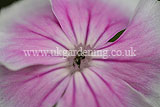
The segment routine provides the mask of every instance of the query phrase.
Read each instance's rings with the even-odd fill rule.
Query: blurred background
[[[8,6],[15,2],[20,1],[18,0],[0,0],[0,10],[3,8]]]
[[[15,2],[20,1],[18,0],[0,0],[0,9],[3,9],[1,8],[6,7],[10,5]],[[160,1],[160,0],[157,0],[159,1]]]

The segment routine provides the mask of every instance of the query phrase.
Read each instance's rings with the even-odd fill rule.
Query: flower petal
[[[146,98],[154,100],[149,102],[152,103],[154,107],[159,107],[158,103],[156,102],[160,102],[160,98],[159,100],[160,95],[155,92],[156,89],[153,89],[156,85],[159,80],[160,70],[160,49],[159,51],[160,43],[160,18],[159,20],[160,14],[159,12],[160,8],[160,2],[156,0],[142,0],[139,5],[137,9],[137,12],[133,18],[125,32],[122,35],[116,42],[110,45],[105,44],[108,46],[100,49],[114,50],[118,50],[122,51],[122,55],[118,56],[109,56],[108,59],[96,59],[98,62],[98,60],[103,62],[104,61],[110,68],[109,72],[116,77],[117,77],[125,81],[132,87],[139,92],[143,94]],[[128,50],[134,54],[130,55],[129,57],[127,53],[127,56],[125,50],[128,54]]]
[[[69,75],[69,71],[63,66],[59,66],[61,65],[52,67],[46,66],[35,66],[15,72],[9,71],[1,67],[0,78],[0,105],[3,107],[50,107],[54,105],[60,99],[64,92],[69,82],[70,78],[68,75]]]
[[[57,49],[58,46],[59,50],[66,50],[69,48],[73,48],[73,45],[65,35],[58,22],[54,15],[53,15],[50,3],[48,0],[25,0],[17,3],[1,11],[0,18],[1,18],[0,23],[0,56],[0,62],[2,63],[10,69],[13,70],[17,70],[22,68],[25,67],[37,64],[54,64],[62,62],[66,61],[65,60],[61,58],[55,56],[51,57],[41,57],[43,56],[35,57],[25,57],[23,50],[55,50]]]
[[[63,29],[67,35],[67,36],[71,38],[74,44],[81,44],[79,43],[90,45],[93,47],[96,45],[100,44],[102,42],[105,42],[112,37],[118,32],[122,29],[123,29],[127,26],[129,19],[131,15],[127,14],[132,14],[138,0],[134,1],[135,5],[131,6],[134,8],[129,7],[131,3],[134,4],[130,0],[126,3],[121,1],[117,0],[114,0],[114,2],[110,0],[50,0],[52,1],[53,11]],[[119,6],[120,1],[121,2],[123,6]],[[129,4],[124,6],[123,4]],[[124,11],[124,8],[128,8],[126,9]],[[100,40],[101,37],[101,41]]]
[[[149,104],[141,94],[135,91],[135,90],[128,86],[128,84],[123,81],[120,80],[115,78],[115,77],[107,75],[102,75],[102,71],[103,72],[107,71],[105,69],[101,69],[93,68],[95,70],[94,72],[91,68],[85,70],[81,73],[77,72],[72,79],[72,81],[66,91],[64,96],[62,98],[57,104],[59,107],[81,107],[85,105],[87,107],[118,107],[116,106],[121,107],[151,107]]]

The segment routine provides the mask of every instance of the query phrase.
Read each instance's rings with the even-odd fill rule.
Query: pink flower
[[[138,1],[126,0],[51,0],[51,3],[47,0],[23,0],[1,11],[0,16],[0,61],[1,65],[0,70],[0,107],[84,107],[160,107],[159,75],[160,71],[160,25],[160,3],[155,0],[140,0],[140,2],[137,6]],[[99,50],[103,51],[108,50],[112,50],[111,55],[105,59],[100,56],[90,56],[77,54],[74,56],[68,56],[65,60],[62,55],[58,56],[25,56],[23,50],[56,50],[57,48],[61,50],[79,50],[81,46],[84,49],[79,53],[83,53],[86,50]],[[119,51],[112,53],[114,50],[128,50],[130,49],[134,49],[132,56],[119,55]],[[120,38],[111,43],[113,38],[119,31],[124,31]],[[134,12],[136,5],[137,7],[135,14]]]

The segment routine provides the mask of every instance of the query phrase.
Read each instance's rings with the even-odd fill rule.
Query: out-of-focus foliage
[[[3,9],[1,8],[6,7],[13,3],[17,1],[20,1],[18,0],[0,0],[0,9]]]

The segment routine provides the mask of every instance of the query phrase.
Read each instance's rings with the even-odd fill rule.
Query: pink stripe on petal
[[[122,36],[116,41],[112,44],[101,49],[102,50],[120,50],[122,51],[124,56],[110,56],[106,59],[94,59],[97,64],[101,62],[101,63],[105,63],[107,67],[106,68],[104,67],[107,71],[103,73],[108,73],[117,78],[119,78],[124,81],[129,85],[135,90],[140,93],[144,95],[147,100],[155,107],[159,107],[159,99],[156,99],[160,96],[158,92],[153,87],[159,86],[157,82],[159,81],[160,69],[160,49],[159,51],[160,43],[160,32],[159,30],[160,26],[159,19],[160,13],[159,15],[160,4],[158,1],[154,0],[142,0],[140,3],[134,16],[128,27]],[[125,56],[124,53],[125,50],[131,50],[131,46],[133,49],[132,53],[135,49],[135,56]]]
[[[48,67],[46,66],[40,67],[34,66],[36,67],[32,67],[15,72],[7,71],[1,68],[0,83],[0,89],[1,87],[0,93],[1,105],[5,107],[11,107],[9,106],[16,107],[29,107],[27,106],[34,107],[40,107],[53,106],[61,97],[67,86],[69,81],[69,76],[68,78],[69,71],[68,73],[67,69],[61,68],[57,68],[53,69],[53,67]],[[45,73],[52,68],[51,72]],[[30,79],[35,75],[37,76],[33,79]],[[40,75],[42,74],[39,72],[41,72],[45,75]],[[28,81],[25,80],[28,79]]]
[[[95,101],[95,97],[94,99],[93,94],[88,87],[88,86],[81,73],[80,72],[76,72],[74,75],[74,77],[72,77],[71,81],[64,95],[60,100],[58,103],[58,106],[62,107],[66,106],[64,107],[80,107],[84,106],[89,107],[97,107],[97,105]]]
[[[48,65],[62,63],[66,61],[67,60],[62,59],[62,55],[60,56],[34,56],[26,57],[24,52],[22,51],[25,50],[57,50],[58,47],[60,51],[61,50],[68,50],[74,47],[70,40],[66,36],[66,35],[59,24],[52,11],[49,1],[38,0],[34,1],[29,0],[28,2],[24,1],[22,1],[18,2],[18,4],[7,9],[6,8],[7,13],[3,13],[4,11],[3,9],[2,11],[3,15],[2,13],[0,16],[2,20],[0,22],[0,29],[1,27],[0,34],[1,39],[0,42],[0,62],[7,67],[12,70],[18,70],[23,68],[26,67],[34,65]],[[12,22],[10,18],[14,16],[18,17],[16,18],[12,18]],[[14,12],[15,15],[11,16],[9,15]],[[22,8],[21,6],[27,7],[24,9],[20,9]],[[32,5],[33,7],[31,8],[28,7]]]
[[[123,81],[110,75],[105,75],[104,72],[107,72],[106,69],[101,68],[96,68],[92,67],[95,71],[87,69],[85,70],[84,71],[82,74],[77,72],[71,80],[71,81],[64,95],[60,100],[57,105],[57,106],[64,107],[62,106],[69,107],[81,107],[85,105],[87,107],[91,107],[89,106],[96,107],[141,107],[151,107],[151,106],[144,97],[144,96],[132,89]]]
[[[129,21],[130,15],[128,18],[128,12],[126,12],[131,10],[130,9],[129,7],[127,11],[121,8],[121,6],[117,6],[117,5],[120,1],[123,4],[128,3],[117,0],[115,0],[115,2],[108,0],[81,0],[51,0],[52,2],[53,11],[64,31],[67,35],[67,36],[71,38],[73,42],[73,44],[81,44],[79,43],[90,45],[93,47],[98,43],[98,45],[104,44],[107,40],[114,36],[114,34],[115,34],[126,27]],[[113,22],[116,25],[112,27]],[[100,41],[96,39],[101,39],[100,42],[98,42]],[[123,7],[127,7],[129,6],[125,6]]]

